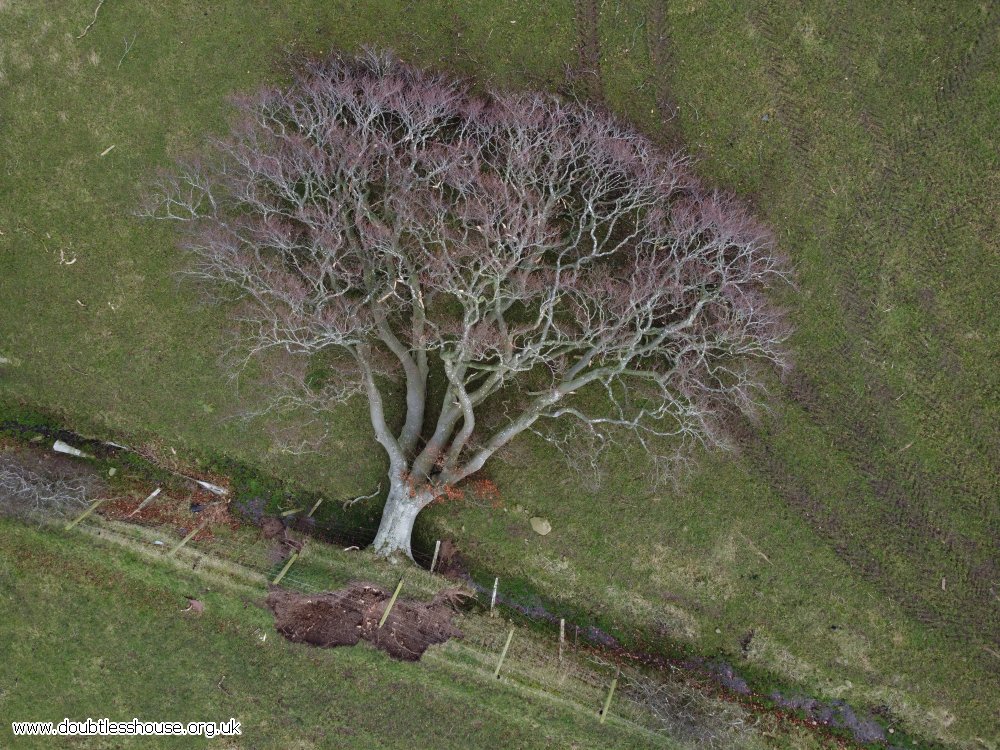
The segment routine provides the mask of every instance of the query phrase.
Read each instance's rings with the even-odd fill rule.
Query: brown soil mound
[[[273,539],[284,536],[285,528],[280,519],[273,517],[269,517],[264,519],[261,525],[262,532],[264,539]]]
[[[356,645],[362,638],[400,660],[417,661],[430,645],[442,643],[453,637],[462,637],[462,633],[451,624],[452,604],[462,594],[455,590],[442,591],[429,603],[398,599],[381,630],[377,625],[391,595],[383,589],[373,584],[354,582],[339,591],[315,595],[308,595],[273,588],[265,601],[274,614],[277,630],[290,641],[325,647]]]

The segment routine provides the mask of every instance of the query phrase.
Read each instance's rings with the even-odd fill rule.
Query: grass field
[[[659,637],[800,683],[820,695],[881,707],[913,730],[966,747],[996,746],[1000,664],[999,451],[997,224],[1000,6],[995,3],[666,2],[287,2],[273,8],[236,2],[104,4],[91,30],[93,3],[0,1],[0,355],[15,361],[0,372],[0,395],[54,412],[68,426],[155,444],[164,454],[229,456],[340,499],[374,489],[384,469],[361,408],[345,407],[328,418],[336,433],[320,455],[282,454],[274,435],[291,424],[241,424],[224,419],[256,395],[251,383],[237,391],[218,368],[224,314],[201,307],[174,274],[179,262],[170,232],[131,216],[151,172],[226,125],[225,96],[279,77],[283,50],[386,45],[412,60],[453,70],[487,84],[557,89],[603,101],[667,145],[686,142],[707,178],[744,195],[773,227],[798,270],[798,286],[785,299],[795,326],[795,372],[776,388],[771,412],[758,424],[737,425],[741,454],[708,458],[680,489],[651,489],[635,456],[617,455],[599,489],[579,480],[528,438],[516,444],[488,470],[503,492],[504,510],[458,504],[433,510],[418,524],[421,540],[452,537],[477,568],[577,610],[592,610],[615,634]],[[555,530],[542,540],[529,530],[530,515],[548,516]],[[377,506],[353,518],[360,528],[377,523]],[[752,628],[753,640],[743,655],[740,642]]]
[[[120,546],[101,544],[78,534],[62,536],[0,521],[5,544],[1,552],[0,598],[7,613],[0,624],[0,636],[19,647],[6,652],[0,672],[0,699],[5,723],[0,729],[4,747],[54,747],[52,738],[11,737],[10,721],[54,721],[109,716],[114,720],[175,721],[242,721],[241,737],[212,740],[218,747],[291,748],[487,747],[497,743],[517,748],[569,747],[575,742],[591,748],[682,747],[664,736],[619,716],[599,725],[595,708],[579,703],[570,691],[558,698],[509,681],[495,682],[479,651],[472,645],[438,646],[418,664],[393,661],[369,647],[324,650],[288,643],[275,632],[270,614],[260,606],[264,586],[247,570],[230,566],[225,577],[203,565],[200,572],[156,562]],[[191,747],[191,739],[119,740],[63,740],[72,747]],[[462,616],[468,641],[503,629],[505,625],[487,617]],[[507,669],[514,668],[538,647],[523,632]],[[196,595],[206,605],[203,616],[184,612],[186,596]],[[599,703],[601,692],[593,691],[590,702]]]

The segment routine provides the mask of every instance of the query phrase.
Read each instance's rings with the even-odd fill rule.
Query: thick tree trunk
[[[409,489],[406,485],[398,482],[390,482],[390,491],[384,508],[380,526],[372,546],[376,554],[382,557],[393,558],[403,555],[412,560],[411,539],[415,519],[422,508],[426,506],[429,498],[419,494],[415,497],[411,497]]]

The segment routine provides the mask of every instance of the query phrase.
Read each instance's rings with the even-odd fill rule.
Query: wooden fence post
[[[441,545],[441,541],[437,539],[429,570],[429,572],[433,573],[438,557]]]
[[[614,678],[612,679],[607,697],[605,701],[604,706],[600,714],[600,718],[599,723],[603,724],[610,706],[611,701],[617,684],[618,676],[620,673],[620,667],[619,667]]]
[[[515,628],[511,627],[507,638],[499,659],[494,675],[494,679],[499,679],[501,669],[511,643],[514,633]]]
[[[129,515],[130,518],[136,515],[140,512],[160,494],[162,488],[158,487],[141,502]]]
[[[181,541],[168,552],[168,556],[172,557],[208,524],[208,519],[206,519],[185,536]]]
[[[77,518],[66,525],[65,530],[70,530],[76,526],[98,508],[107,498],[103,498],[97,500],[92,504],[81,514]]]
[[[565,619],[561,617],[559,628],[559,641],[558,656],[560,664],[563,660],[563,658],[565,639]]]
[[[281,570],[272,582],[272,585],[277,585],[285,576],[294,562],[296,561],[299,555],[299,551],[294,551]]]
[[[389,614],[395,603],[403,585],[403,579],[401,578],[395,590],[390,599],[382,616],[379,621],[378,628],[382,627],[388,618]]]

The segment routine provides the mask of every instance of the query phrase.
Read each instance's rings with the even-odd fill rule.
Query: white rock
[[[538,534],[544,536],[550,533],[552,529],[551,523],[546,519],[538,516],[530,518],[530,523],[533,530]]]

